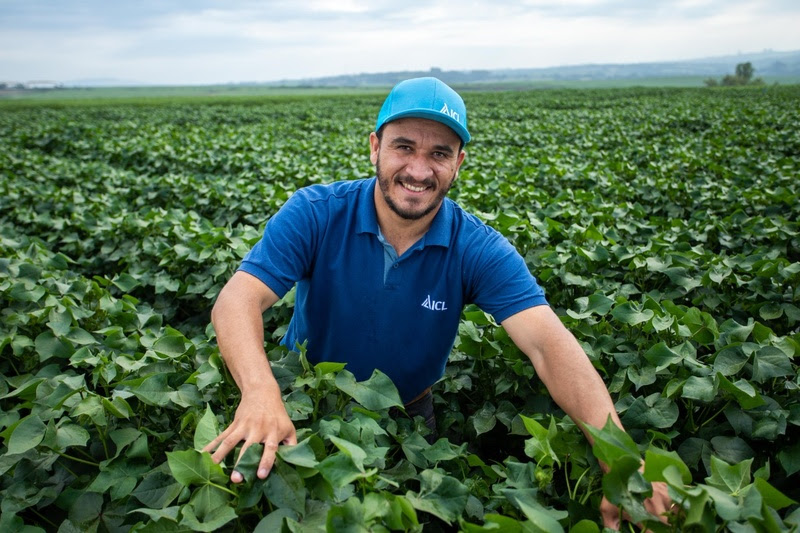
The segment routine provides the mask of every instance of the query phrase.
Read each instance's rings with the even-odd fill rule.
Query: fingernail
[[[257,473],[258,477],[263,478],[264,478],[267,476],[269,471],[265,468],[260,468]]]

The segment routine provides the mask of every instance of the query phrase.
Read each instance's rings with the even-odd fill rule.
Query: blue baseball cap
[[[430,77],[423,77],[403,81],[397,84],[391,91],[384,102],[379,113],[375,131],[379,130],[383,125],[394,120],[407,117],[423,118],[437,121],[448,126],[460,137],[464,144],[468,143],[471,137],[467,129],[467,116],[465,104],[460,96],[450,87],[436,78]]]

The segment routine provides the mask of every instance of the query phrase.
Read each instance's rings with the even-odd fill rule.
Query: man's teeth
[[[407,189],[414,192],[421,192],[423,191],[427,188],[423,186],[415,186],[405,183],[401,183],[402,186]]]

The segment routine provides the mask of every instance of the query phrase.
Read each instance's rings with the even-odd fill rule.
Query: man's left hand
[[[651,514],[658,517],[663,523],[668,524],[668,515],[673,511],[674,505],[668,494],[668,486],[663,482],[653,482],[652,485],[653,492],[652,496],[644,501],[645,509]],[[600,506],[600,510],[604,527],[616,530],[619,530],[621,525],[621,519],[630,520],[626,515],[621,517],[619,508],[608,501],[604,496]]]

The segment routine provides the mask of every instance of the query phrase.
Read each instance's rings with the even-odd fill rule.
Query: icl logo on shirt
[[[422,304],[422,307],[432,310],[437,311],[443,311],[447,310],[445,305],[445,301],[440,301],[432,300],[430,295],[426,295],[428,296]]]

